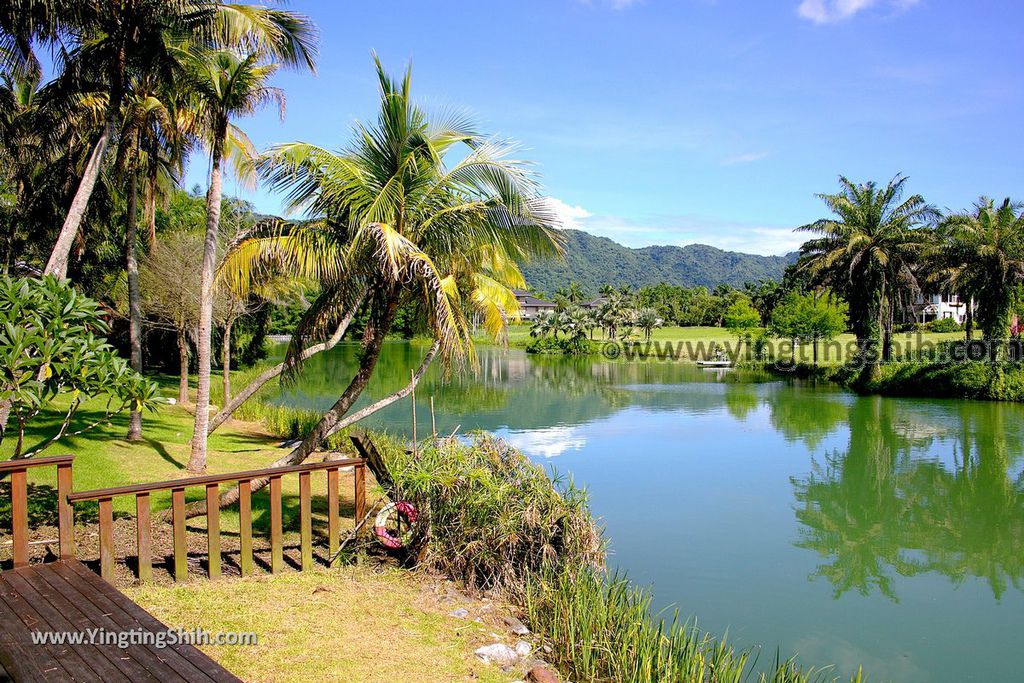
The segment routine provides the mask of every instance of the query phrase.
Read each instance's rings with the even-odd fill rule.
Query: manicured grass
[[[495,640],[487,636],[491,629],[483,624],[447,616],[455,606],[440,601],[425,578],[402,570],[350,566],[335,570],[286,573],[280,576],[198,582],[180,586],[145,586],[125,589],[126,594],[173,628],[203,629],[207,632],[255,632],[258,636],[257,646],[199,646],[205,652],[245,681],[352,681],[388,683],[396,681],[481,681],[487,683],[507,682],[511,677],[476,659],[472,650]]]
[[[712,344],[731,351],[737,349],[738,338],[728,330],[720,327],[691,327],[669,326],[653,330],[651,342],[692,344],[694,352],[709,348]],[[916,352],[926,345],[936,345],[944,341],[963,339],[963,332],[941,333],[928,332],[920,333],[912,332],[893,335],[894,352],[898,355]],[[856,338],[851,334],[842,334],[827,345],[819,342],[819,363],[824,364],[841,364],[850,359]],[[509,327],[509,345],[516,347],[525,346],[531,338],[529,325],[521,324]],[[776,357],[789,358],[792,350],[788,343],[774,338],[771,347]],[[810,344],[796,348],[797,360],[810,363],[814,357]],[[594,330],[594,339],[598,341],[607,340],[604,331]],[[683,357],[697,355],[694,353],[684,353]]]

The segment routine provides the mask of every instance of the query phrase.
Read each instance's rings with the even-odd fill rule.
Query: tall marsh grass
[[[652,594],[619,575],[609,575],[601,570],[584,567],[576,572],[546,570],[530,575],[526,583],[523,602],[530,626],[549,642],[554,662],[576,681],[646,683],[739,683],[752,680],[761,683],[815,683],[840,680],[828,670],[802,669],[793,659],[782,661],[777,657],[772,665],[757,672],[757,659],[751,650],[738,650],[722,639],[716,639],[682,619],[676,609],[666,618],[652,610]],[[850,679],[852,683],[863,683],[863,675],[859,672]]]

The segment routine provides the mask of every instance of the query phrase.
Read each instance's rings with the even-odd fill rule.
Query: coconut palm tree
[[[952,291],[963,293],[968,302],[972,296],[977,303],[975,317],[986,341],[997,342],[1006,338],[1009,332],[1011,314],[1017,290],[1024,279],[1024,206],[1007,198],[998,206],[990,198],[982,197],[975,203],[973,211],[947,217],[939,226],[940,245],[936,251],[937,268],[934,277],[945,287]],[[997,357],[1002,354],[1003,345],[999,344],[992,349]]]
[[[654,329],[662,326],[663,320],[659,317],[656,309],[650,307],[646,307],[637,311],[636,322],[637,326],[644,332],[645,340],[650,341]]]
[[[801,268],[811,273],[816,282],[830,287],[849,301],[851,324],[864,357],[873,360],[865,365],[866,377],[877,371],[877,344],[881,341],[883,359],[888,359],[895,301],[899,290],[918,287],[913,268],[924,248],[923,234],[917,229],[938,218],[938,212],[917,193],[903,200],[906,177],[898,174],[883,188],[872,182],[856,184],[840,176],[840,193],[818,195],[838,218],[822,220],[799,229],[818,234],[802,246]]]
[[[381,98],[378,118],[372,125],[359,124],[350,147],[337,153],[304,142],[274,146],[260,162],[260,171],[273,188],[285,191],[291,209],[305,211],[313,220],[280,228],[272,234],[243,241],[220,270],[225,282],[241,288],[253,273],[270,267],[319,282],[321,293],[297,326],[287,356],[297,364],[310,337],[322,335],[359,300],[366,319],[359,366],[352,380],[299,446],[277,463],[302,462],[335,430],[365,388],[375,368],[383,342],[401,305],[414,302],[423,307],[443,363],[475,360],[466,314],[469,309],[481,315],[484,328],[495,337],[503,331],[507,318],[518,318],[518,304],[510,288],[526,286],[516,262],[536,255],[559,255],[561,240],[551,212],[527,164],[507,158],[513,146],[483,137],[461,116],[433,120],[411,101],[409,70],[400,81],[391,79],[375,58]],[[460,159],[449,167],[445,157]]]
[[[196,52],[189,59],[189,87],[193,94],[198,126],[204,133],[210,148],[210,181],[207,196],[207,226],[201,273],[201,296],[197,346],[198,354],[196,415],[188,469],[193,472],[205,470],[209,412],[210,365],[216,259],[222,194],[222,175],[225,153],[236,152],[236,159],[251,156],[248,152],[251,146],[243,133],[231,122],[234,118],[251,114],[270,103],[277,103],[282,119],[284,114],[284,96],[282,91],[269,85],[270,78],[284,65],[304,64],[313,70],[316,36],[311,24],[303,17],[280,11],[269,18],[277,22],[280,35],[272,34],[273,40],[266,44],[240,38],[231,41],[249,48],[244,54],[231,49]],[[250,30],[241,35],[253,35]]]

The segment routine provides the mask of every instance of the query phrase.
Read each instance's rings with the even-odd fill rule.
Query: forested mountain
[[[725,251],[708,245],[654,246],[635,249],[623,246],[605,237],[595,236],[580,230],[566,230],[566,256],[564,261],[548,260],[527,263],[523,269],[528,284],[536,290],[550,293],[574,280],[589,294],[596,293],[600,286],[607,283],[617,286],[628,285],[636,287],[664,282],[671,284],[690,286],[703,285],[710,288],[722,283],[740,287],[745,283],[771,279],[781,280],[785,267],[796,260],[796,252],[783,256],[764,256]]]

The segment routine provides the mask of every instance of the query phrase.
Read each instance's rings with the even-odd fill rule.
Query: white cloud
[[[764,152],[750,152],[727,157],[721,161],[721,165],[726,166],[741,164],[745,164],[755,162],[765,158],[769,155]]]
[[[557,426],[526,431],[510,432],[504,436],[505,440],[516,448],[528,455],[538,457],[552,458],[562,455],[570,450],[577,451],[581,450],[586,444],[586,439],[577,428],[568,426]]]
[[[896,11],[906,10],[919,2],[919,0],[801,0],[797,10],[798,15],[815,23],[822,24],[839,22],[850,18],[861,11],[879,4],[887,6]]]
[[[564,229],[580,229],[582,225],[581,221],[591,217],[591,213],[581,206],[573,206],[554,197],[548,197],[547,200],[548,205],[555,214],[560,227]]]

